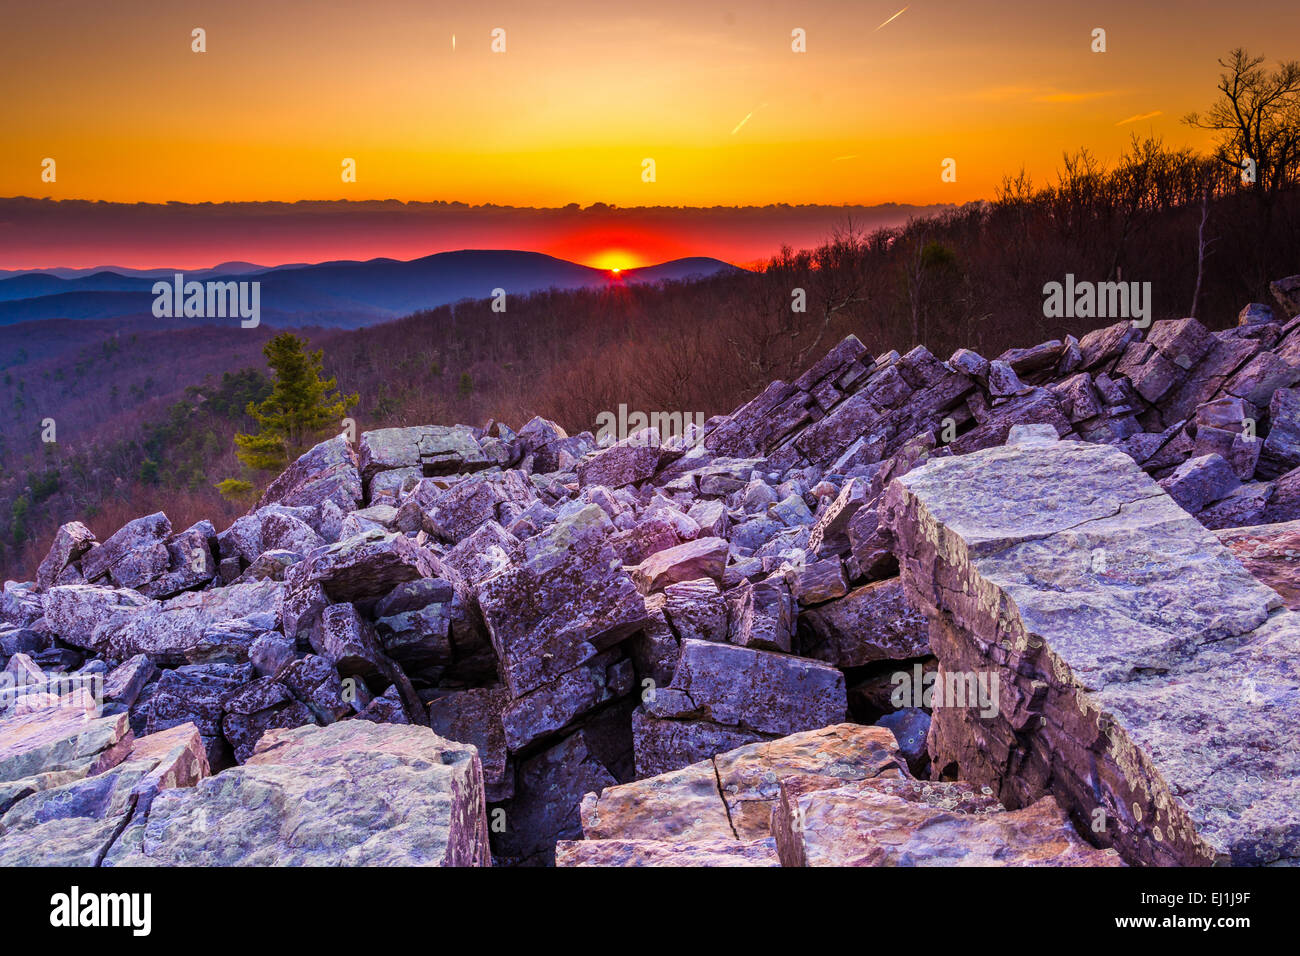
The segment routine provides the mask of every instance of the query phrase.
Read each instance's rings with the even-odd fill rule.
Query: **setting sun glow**
[[[641,264],[633,253],[620,249],[603,251],[594,255],[588,263],[592,267],[608,271],[614,274],[620,273],[626,269],[634,268]]]

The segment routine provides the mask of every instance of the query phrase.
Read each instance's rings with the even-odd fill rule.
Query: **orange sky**
[[[1039,182],[1054,173],[1063,150],[1085,146],[1110,162],[1134,133],[1160,133],[1171,145],[1207,143],[1178,118],[1212,102],[1220,57],[1237,44],[1276,59],[1300,51],[1300,3],[1269,0],[1229,6],[1206,0],[1167,2],[926,2],[826,0],[794,3],[665,0],[635,5],[563,0],[524,3],[313,0],[115,3],[46,0],[7,9],[0,50],[6,148],[0,152],[0,196],[41,196],[133,202],[392,198],[542,206],[604,202],[623,206],[961,202],[990,196],[1003,175],[1025,165]],[[193,27],[207,29],[207,53],[191,52]],[[1091,52],[1091,31],[1106,29],[1108,52]],[[806,30],[807,53],[791,52],[791,30]],[[357,183],[342,182],[342,159],[357,160]],[[57,162],[57,182],[41,182],[41,160]],[[956,183],[940,181],[943,159],[956,160]],[[494,27],[505,29],[505,53],[490,52]],[[656,163],[656,182],[642,182],[645,158]]]

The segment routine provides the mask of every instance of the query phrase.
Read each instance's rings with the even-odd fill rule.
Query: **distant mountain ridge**
[[[508,297],[550,289],[598,288],[619,283],[672,281],[742,270],[709,256],[684,258],[613,273],[539,253],[513,250],[461,250],[405,261],[386,258],[266,267],[233,262],[211,270],[105,270],[69,277],[50,272],[31,272],[0,279],[0,325],[59,318],[104,319],[151,314],[154,283],[182,271],[188,281],[260,281],[263,323],[280,326],[318,325],[356,328],[466,299],[486,299],[502,288]],[[228,319],[201,319],[196,322],[224,322]]]

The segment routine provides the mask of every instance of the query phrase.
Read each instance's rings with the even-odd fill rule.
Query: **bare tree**
[[[1240,169],[1248,169],[1248,163],[1253,163],[1255,193],[1265,208],[1270,207],[1276,194],[1285,186],[1300,160],[1300,61],[1284,61],[1271,71],[1264,66],[1265,58],[1252,56],[1239,47],[1218,63],[1224,68],[1218,87],[1222,97],[1204,115],[1194,112],[1184,118],[1185,124],[1220,133],[1217,156],[1225,164]]]

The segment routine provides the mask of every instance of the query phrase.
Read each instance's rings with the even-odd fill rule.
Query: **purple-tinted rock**
[[[516,560],[520,552],[520,541],[495,521],[487,521],[459,542],[449,551],[440,558],[442,564],[458,573],[469,585],[474,586],[484,579],[506,568]]]
[[[632,578],[643,593],[652,593],[675,583],[703,578],[721,580],[729,551],[728,541],[721,538],[699,538],[653,554],[631,570]]]
[[[835,557],[795,567],[785,573],[785,577],[795,601],[802,606],[821,604],[844,596],[849,590],[842,559]]]
[[[313,583],[319,583],[331,600],[345,602],[377,597],[387,593],[399,584],[419,578],[439,576],[438,560],[428,551],[401,534],[372,531],[343,540],[314,552],[287,572],[285,580],[294,591]]]
[[[1252,482],[1243,484],[1218,501],[1196,514],[1199,523],[1212,530],[1259,524],[1264,520],[1275,491],[1275,485],[1271,482]]]
[[[579,810],[584,794],[616,785],[618,781],[592,752],[584,731],[579,731],[546,751],[524,762],[520,767],[515,795],[505,806],[502,830],[492,832],[493,849],[498,860],[519,865],[551,865],[554,860],[554,846],[557,841],[576,839],[583,833]]]
[[[509,695],[505,688],[474,688],[447,694],[432,701],[429,705],[430,728],[445,738],[472,745],[477,749],[483,768],[487,802],[494,803],[507,800],[514,795],[514,770],[508,754],[501,713],[509,701]]]
[[[1256,436],[1244,436],[1240,430],[1233,431],[1207,426],[1198,426],[1192,453],[1197,458],[1209,455],[1218,455],[1227,461],[1238,478],[1243,481],[1248,481],[1255,473],[1263,442]]]
[[[990,410],[980,425],[953,441],[950,446],[953,454],[960,455],[983,448],[1004,444],[1011,427],[1018,424],[1045,423],[1053,425],[1059,435],[1068,434],[1071,429],[1070,422],[1062,413],[1058,399],[1052,392],[1042,388],[1033,388],[1029,393]]]
[[[580,463],[577,468],[579,483],[583,486],[599,485],[611,488],[617,488],[639,483],[653,476],[659,469],[661,465],[675,456],[662,447],[661,437],[657,429],[647,428],[636,432]]]
[[[363,497],[361,478],[356,455],[344,434],[340,434],[315,446],[299,458],[271,483],[259,501],[258,508],[264,508],[272,504],[318,507],[331,500],[345,513],[355,509]]]
[[[527,541],[526,561],[484,581],[479,587],[479,603],[501,666],[502,676],[514,697],[519,697],[570,670],[632,635],[648,620],[644,599],[605,542],[612,527],[602,509],[592,504],[544,533]]]
[[[286,550],[301,555],[306,555],[324,546],[326,542],[304,521],[288,513],[277,510],[269,510],[260,513],[262,520],[262,532],[261,536],[263,547],[268,550]]]
[[[517,751],[536,741],[569,725],[579,716],[609,701],[630,693],[633,687],[634,675],[631,661],[617,658],[617,652],[611,651],[597,656],[554,680],[510,702],[504,709],[501,716],[507,746],[510,751]]]
[[[783,577],[775,575],[756,582],[743,581],[725,594],[728,612],[728,641],[740,647],[757,648],[790,652],[794,633],[796,609],[789,587]]]
[[[65,569],[81,559],[96,543],[94,534],[80,522],[71,522],[63,525],[57,531],[49,552],[38,569],[36,577],[37,586],[43,589],[48,589]]]
[[[895,578],[863,585],[842,598],[817,607],[804,610],[799,616],[801,652],[804,656],[824,661],[839,667],[855,667],[879,660],[905,660],[929,653],[927,621],[906,600],[900,579]]]
[[[1279,477],[1274,484],[1274,490],[1261,520],[1255,523],[1269,524],[1300,519],[1300,466]]]
[[[809,551],[820,556],[847,552],[850,548],[848,537],[848,527],[853,517],[867,500],[869,492],[868,483],[858,478],[852,478],[845,482],[836,498],[821,512],[812,528],[809,538]]]
[[[382,724],[409,725],[411,721],[404,707],[402,693],[396,685],[390,685],[383,693],[375,697],[356,715],[356,719]]]
[[[898,710],[884,716],[876,723],[891,730],[897,740],[899,752],[907,763],[914,776],[920,779],[925,779],[929,763],[927,744],[928,733],[931,721],[930,714],[921,708],[914,707]]]
[[[646,702],[646,711],[654,717],[702,719],[770,734],[789,734],[839,722],[844,718],[847,705],[843,675],[837,669],[816,661],[772,652],[711,642],[683,641],[680,660],[669,691],[661,691],[653,703]]]
[[[170,522],[162,511],[129,522],[97,548],[89,550],[82,559],[81,569],[86,581],[93,583],[105,577],[115,586],[121,588],[135,588],[166,572],[169,566],[169,554],[165,543],[172,531]]]
[[[636,774],[639,779],[671,772],[749,743],[770,739],[774,736],[705,720],[656,718],[639,707],[632,716]]]
[[[335,604],[324,609],[310,633],[310,643],[317,653],[331,661],[342,676],[375,676],[381,672],[379,647],[373,630],[352,604]]]
[[[1080,368],[1090,370],[1120,356],[1128,345],[1140,336],[1139,330],[1128,320],[1111,326],[1100,328],[1086,334],[1079,340],[1078,347],[1081,355]]]
[[[224,698],[222,704],[225,714],[222,721],[222,732],[233,748],[236,761],[242,764],[251,756],[257,743],[266,731],[273,728],[291,728],[313,723],[312,715],[302,703],[296,700],[286,687],[270,678],[259,678],[241,687]]]
[[[93,585],[52,586],[42,597],[46,622],[63,641],[78,647],[97,650],[103,646],[111,631],[120,626],[135,613],[150,602],[134,590],[105,588]]]
[[[758,457],[764,455],[784,438],[811,418],[807,408],[813,401],[793,385],[777,381],[772,383],[758,396],[734,412],[708,434],[704,442],[705,447],[715,454],[736,457]]]
[[[1239,486],[1241,481],[1227,461],[1216,453],[1190,459],[1176,469],[1171,475],[1160,482],[1160,487],[1182,507],[1191,514],[1197,514],[1209,505],[1223,498]]]
[[[1103,407],[1092,382],[1092,376],[1082,371],[1051,387],[1052,391],[1058,396],[1063,413],[1073,422],[1085,421],[1101,414]]]
[[[1275,478],[1300,465],[1300,389],[1278,389],[1273,393],[1269,405],[1269,426],[1268,435],[1263,441],[1258,468],[1259,476],[1266,478]]]
[[[1229,394],[1242,398],[1261,408],[1269,404],[1273,394],[1280,389],[1286,389],[1300,382],[1300,370],[1271,352],[1260,352],[1223,386]]]
[[[222,660],[239,662],[247,659],[247,649],[259,633],[280,628],[285,586],[279,582],[263,581],[196,592],[188,592],[166,601],[152,602],[110,629],[103,653],[119,661],[143,652],[160,665]]]
[[[125,661],[109,673],[104,682],[103,694],[106,702],[117,703],[129,708],[135,704],[145,686],[158,675],[158,670],[145,654],[139,654]]]
[[[695,639],[713,641],[725,641],[727,634],[727,609],[723,594],[715,581],[708,577],[671,584],[665,587],[663,612],[676,635],[683,639]]]

